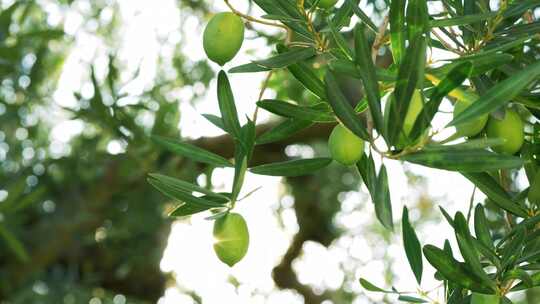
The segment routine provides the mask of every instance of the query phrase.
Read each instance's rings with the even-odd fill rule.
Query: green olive
[[[506,111],[505,118],[501,120],[491,117],[489,119],[486,127],[488,138],[499,138],[504,140],[504,143],[499,145],[493,146],[493,150],[500,153],[510,154],[514,154],[520,150],[524,140],[524,124],[517,112],[510,109]]]
[[[464,136],[469,137],[474,136],[481,132],[485,126],[488,120],[489,115],[485,114],[472,121],[456,125],[456,131],[459,136]],[[463,101],[457,101],[454,106],[454,110],[453,115],[455,117],[462,112],[472,104],[471,102]]]
[[[334,6],[338,1],[339,0],[320,0],[318,4],[318,7],[325,9],[328,9]]]
[[[249,245],[249,231],[245,220],[240,214],[234,213],[230,213],[215,220],[213,231],[213,235],[215,239],[214,250],[218,258],[224,263],[231,267],[237,263],[246,255]]]
[[[203,36],[203,46],[208,58],[222,66],[227,62],[234,58],[240,49],[242,45],[244,37],[244,25],[241,18],[233,13],[229,12],[222,12],[224,13],[219,13],[212,17],[205,29]]]
[[[530,183],[529,191],[528,194],[528,198],[529,202],[538,205],[540,205],[540,169],[536,174],[534,178]]]
[[[333,159],[342,164],[348,166],[356,164],[361,158],[363,154],[364,150],[364,141],[349,130],[345,127],[339,123],[333,130],[329,138],[328,143],[330,153]]]
[[[499,304],[500,302],[500,297],[496,295],[489,295],[477,293],[472,293],[470,304]]]

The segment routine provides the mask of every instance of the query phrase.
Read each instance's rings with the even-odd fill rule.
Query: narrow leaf
[[[381,107],[379,88],[374,64],[371,58],[371,48],[367,43],[367,38],[365,35],[365,27],[362,25],[357,25],[354,31],[356,56],[355,59],[356,64],[358,65],[364,87],[364,91],[368,101],[370,112],[376,128],[380,134],[384,134],[384,124]]]
[[[489,228],[489,224],[485,214],[484,208],[481,204],[477,204],[475,208],[474,219],[474,226],[476,237],[481,243],[491,249],[495,248],[494,247]]]
[[[232,167],[232,165],[229,161],[222,157],[218,155],[193,145],[159,136],[153,134],[151,137],[153,141],[157,144],[174,153],[185,157],[193,159],[195,161],[204,163],[218,167]]]
[[[316,55],[316,51],[315,48],[310,47],[306,48],[294,48],[288,51],[267,59],[254,61],[257,64],[261,66],[274,69],[283,68],[288,66],[310,58]]]
[[[331,163],[332,159],[328,158],[314,158],[310,159],[302,159],[266,164],[250,168],[250,172],[257,174],[263,175],[278,176],[298,176],[310,174],[327,166]]]
[[[341,122],[352,132],[363,139],[368,140],[369,136],[365,127],[351,105],[343,94],[334,76],[331,71],[328,71],[326,75],[325,80],[327,99],[334,112]]]
[[[224,71],[220,71],[218,75],[217,94],[218,101],[221,114],[225,129],[229,131],[231,135],[235,138],[239,138],[240,134],[240,125],[237,112],[234,98],[228,78]]]
[[[199,197],[194,196],[180,188],[178,188],[177,184],[172,183],[168,180],[164,179],[160,179],[159,177],[152,176],[148,178],[148,182],[157,189],[165,195],[171,198],[187,204],[190,204],[199,207],[211,208],[218,207],[223,207],[223,204],[217,203],[213,201]]]
[[[336,120],[335,116],[330,112],[324,111],[314,107],[310,107],[300,106],[287,102],[278,100],[264,100],[257,102],[258,106],[268,111],[281,116],[286,117],[316,122],[335,122]]]
[[[479,172],[502,169],[517,168],[523,166],[523,160],[517,157],[495,153],[482,149],[455,149],[449,148],[447,149],[424,150],[402,156],[401,159],[407,161],[429,167],[451,171],[472,172]]]
[[[469,273],[463,264],[454,259],[451,254],[432,245],[427,245],[423,247],[424,255],[430,264],[448,280],[453,283],[470,290],[483,293],[494,293],[489,287],[483,286],[475,276]]]
[[[408,261],[418,283],[421,284],[423,266],[422,261],[422,248],[415,231],[409,221],[408,209],[404,206],[402,217],[402,227],[404,247]]]
[[[393,230],[393,224],[392,209],[389,190],[388,183],[388,179],[386,169],[384,165],[382,165],[377,179],[376,190],[373,199],[374,199],[375,209],[376,215],[379,220],[383,226],[389,230]]]
[[[403,127],[404,122],[414,91],[419,83],[420,79],[424,77],[425,56],[426,42],[424,36],[418,35],[412,41],[405,54],[403,61],[400,65],[394,93],[394,99],[390,106],[390,117],[388,118],[389,126],[387,129],[389,139],[391,143],[395,143]]]
[[[393,58],[396,63],[399,64],[405,52],[405,42],[406,38],[405,23],[405,8],[406,0],[393,0],[390,4],[389,20],[390,26],[390,38]]]
[[[305,120],[293,119],[287,119],[282,122],[273,128],[259,136],[256,141],[256,144],[266,144],[286,139],[300,131],[305,129],[313,125],[313,123],[309,121]]]
[[[461,174],[471,181],[473,184],[498,206],[507,211],[513,214],[524,218],[527,217],[527,212],[514,202],[506,191],[487,173],[483,173],[461,172]]]

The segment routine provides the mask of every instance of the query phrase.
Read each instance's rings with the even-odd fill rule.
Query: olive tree
[[[224,0],[231,11],[216,14],[209,22],[204,33],[204,48],[209,59],[222,67],[241,50],[246,23],[278,28],[283,33],[272,57],[221,70],[217,77],[217,103],[221,116],[206,115],[209,121],[230,135],[235,146],[234,158],[228,159],[186,142],[154,135],[151,140],[168,150],[212,167],[229,167],[234,169],[234,183],[229,192],[218,193],[207,187],[155,173],[150,173],[149,182],[166,195],[181,203],[170,213],[170,217],[184,217],[206,211],[214,222],[215,250],[219,259],[231,267],[242,260],[249,246],[249,234],[244,218],[233,211],[238,201],[246,173],[287,177],[309,175],[335,161],[360,175],[371,196],[376,216],[382,226],[392,232],[395,224],[388,180],[393,175],[386,170],[385,163],[392,161],[407,162],[440,170],[458,171],[488,198],[484,202],[452,215],[441,208],[441,212],[454,231],[458,248],[452,248],[448,240],[440,240],[440,245],[425,244],[417,237],[406,207],[402,211],[401,224],[404,252],[410,264],[411,273],[420,287],[426,260],[436,271],[435,278],[440,281],[446,303],[511,303],[508,294],[540,286],[540,213],[540,171],[538,167],[539,139],[540,89],[540,24],[534,11],[540,5],[537,0],[514,1],[462,0],[391,0],[387,14],[378,25],[360,8],[358,0],[346,0],[337,8],[335,0],[252,0],[266,14],[254,16],[241,13],[229,0]],[[301,158],[280,162],[252,165],[253,147],[285,139],[316,124],[336,124],[328,140],[330,157]],[[235,85],[227,79],[230,73],[267,73],[255,111],[243,125],[235,104]],[[303,100],[263,99],[264,92],[277,70],[284,70],[301,83],[313,95]],[[396,294],[399,300],[413,303],[436,302],[429,292],[405,293],[396,288],[384,289],[369,282],[369,278],[360,278],[360,284],[368,291]],[[280,124],[262,133],[257,132],[257,113],[264,110],[284,118]],[[364,91],[362,100],[351,100],[343,90],[342,79],[355,78]],[[432,126],[444,101],[453,104],[453,118],[443,129]],[[392,63],[386,66],[377,65],[377,59],[382,52],[391,53]],[[516,180],[524,175],[528,181],[529,188]],[[454,130],[449,136],[440,137],[447,130]],[[443,53],[443,59],[432,59]]]

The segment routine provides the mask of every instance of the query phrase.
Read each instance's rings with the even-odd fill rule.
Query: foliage
[[[271,57],[231,68],[228,73],[268,73],[267,81],[284,69],[314,95],[311,104],[286,95],[280,100],[262,99],[266,84],[262,90],[256,113],[241,125],[234,95],[236,85],[229,82],[226,71],[220,70],[217,81],[217,102],[222,116],[208,119],[233,137],[235,148],[232,164],[207,151],[195,150],[185,144],[163,139],[157,142],[185,157],[214,166],[235,166],[234,183],[229,193],[215,193],[210,189],[201,190],[195,185],[152,174],[152,184],[181,203],[173,214],[183,216],[210,210],[212,220],[235,208],[246,171],[266,175],[309,175],[331,163],[327,158],[319,157],[253,166],[252,161],[254,146],[289,137],[313,125],[338,122],[359,138],[364,140],[369,151],[351,169],[357,169],[371,195],[379,222],[389,230],[395,229],[386,162],[397,160],[434,168],[459,172],[487,196],[485,209],[482,204],[453,216],[441,209],[453,229],[462,260],[447,240],[440,240],[445,248],[424,244],[417,236],[405,208],[401,219],[406,254],[417,282],[421,284],[424,258],[436,269],[435,279],[442,281],[446,303],[467,303],[481,294],[492,294],[503,303],[510,303],[509,293],[540,286],[538,224],[540,220],[537,203],[527,200],[528,188],[514,190],[515,179],[524,171],[532,186],[538,169],[540,63],[538,22],[533,12],[539,4],[536,0],[494,2],[479,0],[449,1],[391,0],[389,14],[378,28],[358,5],[359,1],[345,0],[341,6],[319,5],[319,1],[253,0],[267,14],[260,18],[243,14],[225,0],[230,10],[250,23],[274,27],[284,32]],[[446,127],[463,127],[489,114],[488,125],[499,124],[510,115],[520,122],[499,128],[505,132],[458,132],[446,138],[437,138],[440,131],[433,128],[432,124],[444,100],[464,102],[470,106],[459,110]],[[433,301],[429,293],[421,291],[415,295],[379,288],[362,277],[360,284],[369,291],[398,294],[400,301],[414,303]],[[260,137],[255,131],[259,107],[287,120]],[[341,87],[341,79],[356,78],[362,85],[365,99],[351,101]],[[393,63],[385,67],[376,65],[381,48],[391,53]],[[346,39],[348,25],[354,27],[352,47]],[[499,148],[524,135],[524,139],[510,149]],[[489,219],[505,220],[507,225],[492,227]],[[377,169],[373,157],[382,157],[383,163]],[[421,107],[414,105],[414,96],[421,99]],[[433,60],[442,54],[448,57]],[[436,10],[434,1],[442,8]]]

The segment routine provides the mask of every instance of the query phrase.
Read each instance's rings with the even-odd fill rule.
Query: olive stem
[[[270,80],[273,74],[273,70],[269,71],[262,85],[260,92],[259,91],[258,101],[262,100],[263,95],[267,88]],[[254,112],[252,120],[253,120],[254,125],[256,122],[258,117],[258,113],[259,107],[257,104]]]
[[[387,27],[389,23],[389,17],[387,14],[383,22],[379,28],[379,30],[375,38],[374,42],[372,46],[372,60],[375,64],[376,63],[377,55],[378,51],[383,44],[385,35],[384,36]]]
[[[250,16],[242,13],[234,8],[229,2],[229,0],[224,0],[225,3],[233,13],[249,21],[262,24],[281,28],[287,30],[285,31],[289,31],[288,27],[284,25],[272,22],[267,21]]]

